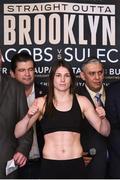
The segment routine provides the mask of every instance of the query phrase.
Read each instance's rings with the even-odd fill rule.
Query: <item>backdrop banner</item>
[[[80,68],[81,63],[89,56],[95,56],[101,60],[105,66],[105,82],[106,86],[109,82],[120,79],[120,19],[120,5],[119,1],[113,0],[81,0],[47,1],[43,0],[39,1],[35,0],[17,0],[16,2],[13,0],[1,0],[0,5],[0,43],[3,55],[3,59],[4,63],[3,73],[9,73],[11,58],[16,52],[26,51],[33,55],[33,57],[36,63],[36,76],[38,81],[42,84],[46,85],[50,70],[53,62],[59,59],[63,59],[71,64],[74,72],[78,80],[78,85],[82,84],[79,78]]]

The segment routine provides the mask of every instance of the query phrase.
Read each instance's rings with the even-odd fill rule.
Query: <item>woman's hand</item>
[[[97,108],[96,106],[96,111],[98,115],[101,119],[105,118],[106,113],[105,112],[104,108],[102,106],[98,106]]]
[[[29,109],[27,114],[28,118],[32,118],[31,117],[39,112],[38,101],[38,99],[35,99],[34,103],[32,105]]]

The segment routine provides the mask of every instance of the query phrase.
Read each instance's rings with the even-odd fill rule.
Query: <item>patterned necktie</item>
[[[99,93],[98,92],[95,96],[96,102],[98,106],[102,106],[103,108],[103,103],[101,99],[101,94]]]

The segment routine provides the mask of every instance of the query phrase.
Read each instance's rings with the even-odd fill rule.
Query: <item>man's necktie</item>
[[[98,106],[103,106],[103,103],[101,99],[101,94],[99,93],[98,92],[95,96],[96,102]]]

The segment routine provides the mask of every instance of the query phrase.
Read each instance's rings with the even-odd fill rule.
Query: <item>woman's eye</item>
[[[70,74],[66,74],[66,77],[70,77]]]
[[[60,77],[60,74],[56,74],[56,77]]]

